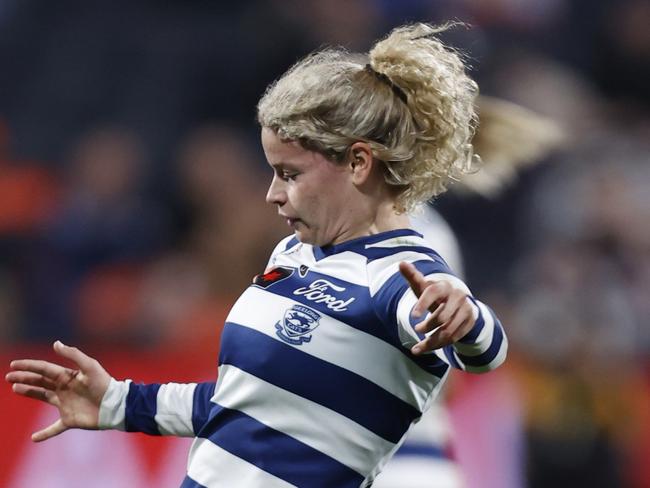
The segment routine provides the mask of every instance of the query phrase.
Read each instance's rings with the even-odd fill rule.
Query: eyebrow
[[[272,168],[277,169],[289,169],[296,170],[298,169],[294,164],[285,162],[286,161],[279,161],[281,162],[274,163],[268,162],[268,163]]]

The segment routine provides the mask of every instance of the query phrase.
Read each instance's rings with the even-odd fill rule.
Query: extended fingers
[[[452,290],[449,294],[443,306],[438,315],[440,323],[443,324],[450,322],[453,318],[460,314],[467,314],[471,313],[471,306],[467,300],[466,293],[460,290]]]
[[[415,331],[422,334],[425,334],[429,332],[442,325],[442,321],[441,323],[438,316],[440,310],[443,306],[443,303],[431,313],[425,317],[425,319],[414,326]],[[413,314],[415,318],[419,315]]]
[[[434,331],[412,347],[411,352],[416,355],[432,351],[448,345],[450,342],[448,331],[441,327]]]
[[[468,312],[464,310],[458,313],[446,326],[450,334],[450,338],[452,342],[457,342],[470,332],[475,323],[475,319],[471,310]]]
[[[425,310],[429,310],[433,313],[428,316],[426,320],[417,325],[415,328],[418,332],[425,333],[440,325],[446,324],[459,315],[465,317],[472,314],[472,306],[467,299],[467,295],[463,290],[455,289],[445,282],[438,282],[429,284],[412,310],[412,316],[416,318],[420,317]]]
[[[56,383],[40,374],[27,371],[13,371],[6,374],[5,379],[11,383],[20,383],[28,385],[37,386],[50,390],[56,390]]]
[[[10,363],[10,367],[15,371],[22,371],[36,373],[52,380],[58,379],[69,370],[59,365],[42,360],[26,359],[21,359],[19,360],[15,360]]]
[[[29,385],[21,383],[14,383],[12,387],[13,391],[18,394],[24,396],[48,403],[56,406],[57,402],[57,396],[54,392],[44,388],[36,386]]]
[[[456,342],[466,335],[473,328],[475,321],[474,312],[471,304],[464,293],[461,292],[460,295],[450,295],[448,301],[439,306],[435,313],[429,315],[426,319],[415,326],[416,331],[422,333],[428,333],[430,334],[412,348],[413,354],[419,354],[441,348]]]
[[[452,322],[439,327],[433,330],[433,332],[412,347],[411,352],[416,355],[432,351],[449,345],[459,340],[467,334],[472,328],[474,324],[474,320],[472,316],[467,317],[463,315],[454,318]]]
[[[444,297],[444,293],[440,285],[436,283],[432,283],[427,286],[420,295],[418,300],[412,310],[412,315],[417,318],[421,316],[427,310],[434,312]]]

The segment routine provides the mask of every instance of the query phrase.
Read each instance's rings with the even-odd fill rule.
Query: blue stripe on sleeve
[[[125,417],[125,430],[132,432],[141,432],[153,435],[160,435],[158,427],[154,418],[157,412],[157,395],[161,384],[139,384],[131,383],[129,389],[126,400]]]
[[[180,488],[208,488],[198,483],[188,476],[186,476],[180,486]]]
[[[449,345],[442,348],[443,351],[448,361],[451,366],[457,369],[463,369],[458,361],[454,355],[454,352],[453,345]]]
[[[206,428],[200,435],[232,454],[285,481],[299,487],[322,488],[338,487],[345,488],[359,487],[365,477],[334,459],[294,438],[272,428],[241,412],[215,405]]]
[[[307,354],[294,347],[254,330],[228,321],[222,332],[220,364],[230,364],[276,386],[331,409],[363,426],[383,438],[394,443],[398,442],[413,420],[421,415],[416,408],[368,380],[350,371]],[[314,382],[319,386],[314,388]]]
[[[449,457],[444,449],[439,446],[431,444],[419,443],[407,441],[399,448],[395,454],[395,457],[404,456],[412,456],[432,458],[443,459]]]
[[[415,306],[414,304],[413,306],[410,313],[409,314],[409,323],[414,332],[418,337],[420,341],[422,340],[426,337],[425,334],[421,333],[416,330],[415,329],[416,324],[417,325],[424,320],[425,320],[428,314],[423,315],[422,317],[416,318],[412,315],[412,310]]]
[[[460,360],[465,364],[469,366],[484,366],[490,363],[497,356],[503,341],[503,331],[500,323],[494,314],[490,311],[493,317],[494,323],[494,331],[491,344],[485,352],[476,356],[469,356],[457,353]]]
[[[195,434],[199,432],[207,420],[213,404],[209,401],[214,394],[216,384],[213,381],[208,383],[198,383],[194,391],[192,415],[192,420],[193,430]]]

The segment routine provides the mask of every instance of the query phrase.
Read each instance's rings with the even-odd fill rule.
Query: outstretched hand
[[[423,316],[427,311],[432,312],[414,327],[416,331],[423,334],[434,331],[411,348],[411,352],[416,355],[431,351],[452,344],[466,335],[472,328],[475,321],[474,308],[464,290],[453,287],[451,283],[443,280],[437,281],[426,280],[423,275],[411,263],[401,262],[399,266],[400,271],[407,281],[418,299],[411,312],[413,317],[417,319]]]
[[[49,426],[32,434],[32,440],[38,442],[46,440],[71,428],[98,429],[99,407],[110,382],[110,377],[99,362],[85,354],[77,348],[67,346],[58,341],[53,346],[55,353],[75,363],[77,369],[72,369],[43,360],[27,359],[14,360],[10,364],[12,371],[6,375],[6,380],[12,384],[13,391],[17,394],[43,401],[56,407],[59,411],[60,418]]]

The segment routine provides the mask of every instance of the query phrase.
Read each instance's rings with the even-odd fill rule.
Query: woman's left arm
[[[502,325],[490,308],[473,297],[465,285],[456,278],[444,279],[434,279],[426,277],[411,264],[404,262],[400,264],[400,271],[407,281],[417,300],[411,310],[410,321],[420,340],[410,348],[413,354],[418,355],[434,351],[453,367],[475,373],[485,372],[496,368],[505,360],[508,343]]]

